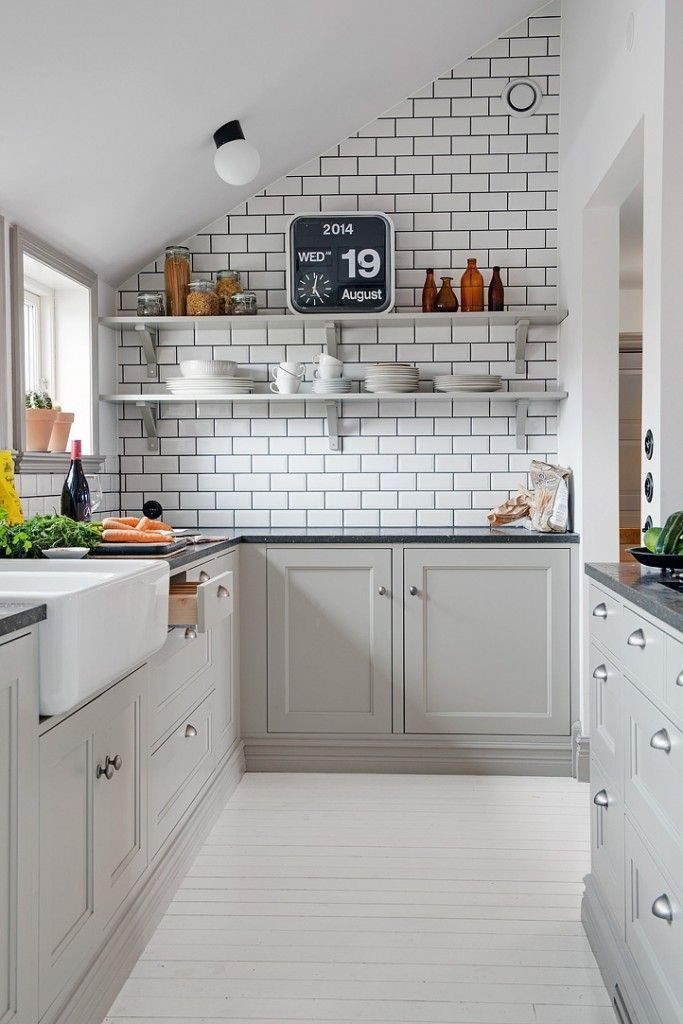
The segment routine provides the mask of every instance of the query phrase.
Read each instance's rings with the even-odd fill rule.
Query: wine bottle
[[[77,521],[89,521],[91,517],[91,502],[89,488],[81,462],[81,440],[73,440],[71,448],[71,463],[62,489],[61,500],[61,514]]]

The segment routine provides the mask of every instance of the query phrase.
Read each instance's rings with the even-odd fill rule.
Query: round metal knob
[[[219,585],[217,589],[217,597],[223,599],[229,597],[229,592],[227,588],[223,585]]]
[[[671,740],[668,732],[664,727],[656,732],[651,738],[650,745],[653,749],[660,750],[668,754],[671,752]]]
[[[602,665],[597,666],[593,672],[593,678],[600,681],[604,681],[608,678],[608,674],[605,664],[600,664]]]
[[[653,901],[652,908],[652,914],[658,918],[666,921],[671,924],[673,920],[673,911],[671,903],[667,895],[666,894],[662,894]]]
[[[185,639],[197,639],[197,632],[195,628],[189,625],[185,630],[184,635]]]
[[[604,619],[608,618],[607,617],[607,608],[605,603],[601,602],[594,608],[592,613],[593,617]]]
[[[209,574],[205,571],[201,570],[198,578],[199,582],[207,582],[210,578]]]
[[[418,589],[416,586],[412,585],[409,588],[409,592],[411,596],[417,596],[418,594]]]
[[[627,639],[627,644],[630,646],[642,649],[646,647],[646,639],[643,630],[639,628],[632,632]]]
[[[186,738],[193,738],[197,736],[197,730],[192,724],[187,724],[185,729],[184,734]]]
[[[115,769],[108,756],[104,766],[98,763],[96,769],[96,778],[99,779],[103,777],[107,780],[112,780],[115,770]]]
[[[115,771],[119,771],[122,766],[122,757],[118,754],[113,757],[107,757],[107,762],[113,766]]]
[[[387,588],[385,586],[381,585],[378,588],[378,592],[379,596],[385,596],[387,592]]]
[[[596,806],[603,807],[608,807],[609,801],[607,792],[604,788],[594,795],[593,801]]]
[[[677,686],[682,687],[683,687],[683,671],[681,671],[677,677],[675,682]]]

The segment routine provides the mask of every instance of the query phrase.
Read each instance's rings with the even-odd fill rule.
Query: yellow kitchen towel
[[[14,465],[11,453],[7,450],[0,450],[0,509],[4,509],[7,513],[9,525],[22,522],[24,518],[20,500],[14,481]]]

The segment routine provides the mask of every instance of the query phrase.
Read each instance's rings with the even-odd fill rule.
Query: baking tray
[[[143,557],[155,555],[167,555],[172,554],[186,547],[188,543],[186,539],[180,539],[170,543],[127,543],[123,542],[115,543],[99,543],[91,553],[92,556],[134,556]]]

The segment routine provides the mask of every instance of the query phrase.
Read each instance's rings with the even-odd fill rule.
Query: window
[[[26,391],[46,391],[50,394],[54,389],[55,367],[54,322],[54,308],[55,298],[53,289],[42,285],[37,281],[25,277],[24,300],[24,366]]]

